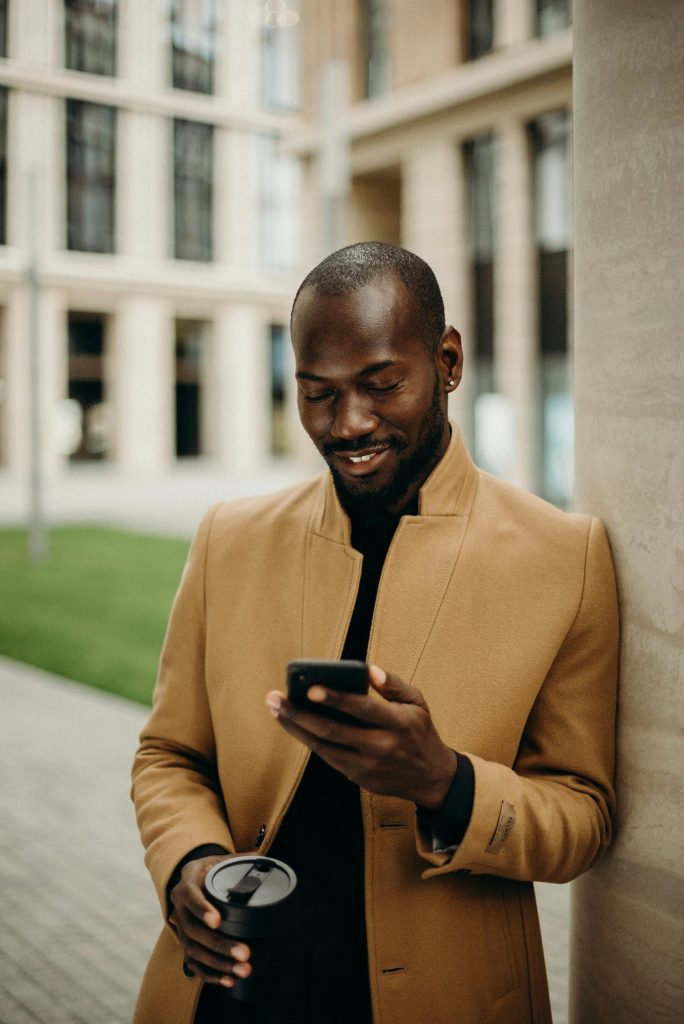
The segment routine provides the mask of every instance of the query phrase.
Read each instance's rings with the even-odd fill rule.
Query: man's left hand
[[[455,753],[442,741],[433,724],[429,710],[421,691],[376,666],[369,666],[369,682],[382,701],[371,695],[348,694],[314,684],[306,693],[310,702],[353,716],[360,724],[343,722],[317,714],[315,710],[296,706],[278,691],[271,691],[266,698],[267,705],[281,726],[291,735],[302,742],[335,769],[369,792],[406,799],[428,809],[437,809],[446,797],[456,769]]]

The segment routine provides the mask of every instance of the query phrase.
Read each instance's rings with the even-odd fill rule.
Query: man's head
[[[418,257],[402,249],[380,243],[362,243],[333,253],[307,276],[294,300],[291,323],[298,385],[298,400],[301,422],[330,467],[341,503],[350,514],[379,511],[398,513],[409,503],[445,451],[449,440],[446,397],[460,382],[462,363],[460,339],[453,327],[446,327],[440,291],[431,269]]]

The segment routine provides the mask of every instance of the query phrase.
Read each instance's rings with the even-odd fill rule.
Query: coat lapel
[[[350,529],[348,519],[337,502],[330,474],[322,478],[319,494],[307,531],[305,557],[304,601],[302,623],[302,658],[336,659],[340,656],[357,594],[361,571],[362,557],[350,546]]]
[[[452,423],[452,437],[448,450],[420,491],[419,516],[402,518],[387,556],[377,597],[367,659],[397,674],[408,684],[412,679],[458,561],[477,487],[477,471],[469,456],[457,427]]]

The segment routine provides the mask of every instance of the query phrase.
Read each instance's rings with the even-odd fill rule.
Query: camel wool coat
[[[616,593],[608,543],[599,520],[567,514],[476,469],[455,426],[450,446],[420,492],[419,515],[402,517],[388,553],[378,591],[367,658],[422,690],[443,741],[472,758],[475,777],[474,807],[467,832],[455,851],[434,853],[431,836],[422,834],[410,802],[361,792],[364,833],[366,923],[374,1024],[548,1024],[552,1020],[532,881],[566,882],[588,869],[610,840],[614,797],[612,786],[617,643]],[[285,665],[294,658],[339,658],[356,598],[363,556],[350,547],[350,527],[327,473],[280,493],[218,505],[206,515],[194,540],[170,618],[153,705],[135,760],[133,792],[146,858],[165,915],[167,884],[178,862],[197,845],[214,842],[236,852],[268,852],[305,769],[309,751],[278,727],[263,704],[267,691],[284,685]],[[181,945],[167,924],[154,950],[139,995],[134,1024],[191,1024],[202,984],[183,975]]]

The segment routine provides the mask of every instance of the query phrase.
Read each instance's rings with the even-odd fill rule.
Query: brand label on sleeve
[[[515,823],[516,817],[514,806],[506,801],[502,801],[500,812],[497,824],[486,850],[489,853],[497,853],[501,848],[508,837]]]

